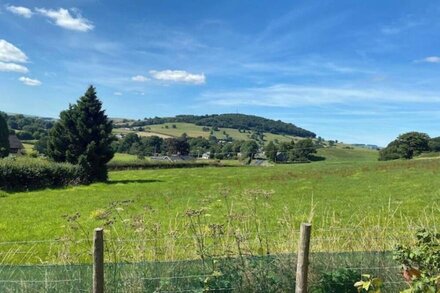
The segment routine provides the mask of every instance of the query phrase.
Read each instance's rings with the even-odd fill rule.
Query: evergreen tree
[[[7,123],[5,118],[3,114],[1,112],[0,115],[0,158],[7,157],[9,154],[10,149],[9,140],[9,131]]]
[[[70,105],[68,110],[61,112],[59,120],[50,131],[48,143],[48,156],[58,162],[67,162],[81,165],[86,173],[90,182],[97,181],[105,181],[107,178],[107,168],[106,163],[113,158],[114,152],[111,146],[114,139],[112,132],[112,123],[107,117],[102,109],[102,104],[96,95],[96,91],[94,87],[90,86],[84,95],[79,99],[75,105]]]

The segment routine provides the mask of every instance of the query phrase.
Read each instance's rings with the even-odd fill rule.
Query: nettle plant
[[[412,246],[407,246],[401,245],[397,246],[393,258],[402,264],[403,272],[403,276],[410,286],[410,288],[401,293],[436,293],[440,292],[440,233],[435,233],[422,229],[416,233],[416,243]]]

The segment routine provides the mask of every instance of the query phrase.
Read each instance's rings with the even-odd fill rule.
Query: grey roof
[[[16,135],[9,135],[9,139],[10,149],[24,149],[24,147],[23,145]]]

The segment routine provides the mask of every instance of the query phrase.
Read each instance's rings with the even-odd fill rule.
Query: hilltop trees
[[[1,112],[0,115],[0,158],[8,157],[10,149],[9,142],[9,131],[8,126],[6,122],[6,120],[3,114]]]
[[[183,122],[186,123],[193,123],[197,125],[206,127],[202,130],[205,131],[208,126],[212,128],[212,130],[217,131],[221,128],[232,128],[239,129],[240,132],[246,132],[246,130],[251,130],[257,132],[268,132],[272,133],[314,138],[316,134],[310,131],[300,128],[293,124],[283,122],[279,120],[277,121],[261,117],[251,115],[239,114],[221,114],[219,115],[216,114],[212,115],[205,115],[201,116],[189,115],[179,115],[175,117],[167,117],[161,118],[157,117],[153,118],[146,118],[142,121],[133,122],[132,126],[141,126],[158,124]]]
[[[60,113],[60,119],[49,132],[47,155],[57,162],[68,162],[74,164],[78,164],[82,167],[86,174],[88,181],[92,182],[97,181],[105,181],[107,178],[107,170],[106,163],[113,158],[114,152],[111,147],[111,144],[114,139],[112,135],[112,124],[107,117],[102,109],[102,104],[96,95],[96,91],[94,87],[90,86],[84,95],[79,99],[75,105],[70,105],[68,109]]]
[[[380,151],[380,156],[379,160],[392,160],[401,158],[406,159],[411,159],[415,156],[420,154],[425,151],[431,150],[429,144],[431,140],[427,134],[418,132],[408,132],[397,137],[397,139],[388,144],[388,146]]]

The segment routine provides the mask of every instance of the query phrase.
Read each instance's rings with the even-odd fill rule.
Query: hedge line
[[[9,190],[25,190],[52,187],[58,187],[85,183],[85,177],[81,167],[65,163],[54,163],[39,159],[21,158],[7,158],[0,160],[0,189]]]
[[[121,170],[125,170],[148,169],[160,169],[181,168],[188,168],[211,167],[223,167],[226,166],[218,162],[197,162],[193,161],[185,162],[171,162],[163,161],[157,162],[145,160],[135,160],[137,161],[119,162],[118,161],[112,162],[112,161],[107,164],[109,170],[114,170],[112,171]]]

